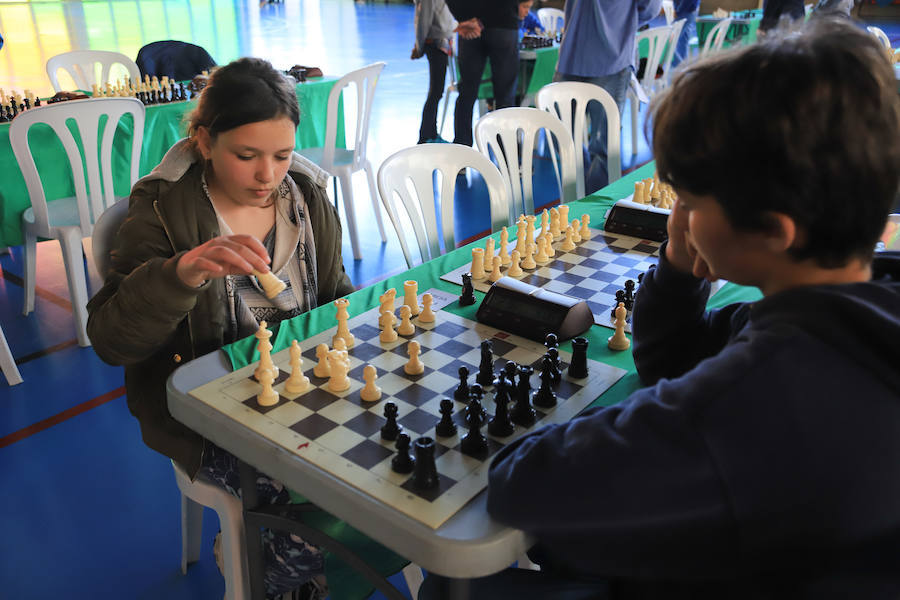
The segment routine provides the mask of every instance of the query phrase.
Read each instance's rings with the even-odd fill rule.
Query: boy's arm
[[[454,18],[461,23],[477,16],[472,0],[447,0],[446,3]]]

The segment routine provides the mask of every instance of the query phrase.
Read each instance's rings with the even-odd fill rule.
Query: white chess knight
[[[348,376],[349,368],[349,364],[346,351],[336,350],[331,350],[326,354],[330,372],[330,377],[328,383],[328,389],[332,391],[339,392],[346,390],[350,387],[350,380]]]

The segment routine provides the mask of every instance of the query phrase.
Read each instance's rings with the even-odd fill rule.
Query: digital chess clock
[[[490,287],[477,312],[476,318],[480,322],[532,340],[543,342],[549,333],[555,333],[560,341],[571,338],[588,330],[594,323],[594,317],[586,302],[573,297],[545,290],[510,277],[502,277]]]
[[[667,240],[667,222],[670,210],[634,202],[626,199],[617,201],[607,213],[604,229],[611,232],[661,242]]]

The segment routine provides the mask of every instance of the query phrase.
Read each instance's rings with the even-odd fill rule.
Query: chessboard
[[[428,290],[434,298],[435,322],[421,323],[414,317],[415,332],[388,343],[381,342],[377,307],[348,320],[348,326],[356,341],[348,350],[351,388],[339,393],[328,391],[327,379],[314,376],[317,344],[331,345],[337,326],[300,342],[303,360],[302,368],[312,385],[302,395],[287,393],[283,384],[290,374],[289,350],[271,354],[279,373],[273,388],[280,394],[276,405],[262,408],[256,400],[262,386],[253,378],[256,362],[190,391],[192,396],[361,491],[432,528],[437,528],[486,487],[489,462],[503,446],[545,424],[568,422],[623,376],[626,371],[588,359],[588,377],[574,380],[564,371],[556,387],[557,405],[552,409],[537,408],[537,423],[527,428],[517,425],[513,434],[502,439],[487,434],[489,450],[486,458],[476,459],[461,452],[461,437],[466,434],[464,403],[454,401],[454,421],[459,425],[456,436],[438,437],[434,430],[441,417],[440,400],[451,399],[460,381],[459,370],[462,365],[470,370],[469,382],[473,384],[480,365],[482,340],[492,341],[495,372],[511,361],[536,368],[530,380],[534,391],[540,386],[539,366],[547,347],[436,308],[456,301],[457,296],[438,290]],[[423,435],[435,439],[438,486],[422,491],[412,484],[412,475],[393,472],[394,442],[381,439],[386,402],[397,405],[397,422],[413,440]],[[375,366],[382,398],[369,403],[360,399],[365,365]],[[408,345],[414,339],[421,345],[419,357],[425,366],[424,374],[412,376],[405,373]],[[482,404],[490,417],[494,414],[493,386],[485,386]],[[565,370],[572,355],[560,350],[561,367]],[[397,309],[404,300],[401,292]]]

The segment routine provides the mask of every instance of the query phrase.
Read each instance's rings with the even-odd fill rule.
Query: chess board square
[[[376,465],[393,454],[392,450],[382,445],[367,439],[349,449],[343,452],[341,456],[365,469],[369,469]]]
[[[538,354],[530,350],[519,347],[516,347],[508,352],[505,357],[505,361],[512,361],[520,365],[529,365],[536,360],[540,360],[543,354]]]
[[[371,358],[368,362],[380,370],[386,372],[393,372],[398,366],[402,366],[408,362],[408,357],[404,356],[388,351],[383,351],[382,353]]]
[[[290,427],[295,423],[313,414],[309,409],[302,406],[295,402],[289,402],[277,407],[266,415],[277,423]]]
[[[420,435],[424,434],[434,427],[439,420],[439,417],[418,408],[397,420],[405,429]]]
[[[610,244],[608,247],[608,251],[615,254],[620,255],[625,254],[629,252],[628,248]]]
[[[568,273],[562,274],[556,278],[556,282],[557,281],[571,285],[580,283],[585,277],[574,274]]]
[[[532,275],[527,275],[521,278],[522,281],[536,287],[542,287],[551,280],[546,277],[540,275],[534,274],[530,274]]]
[[[583,382],[586,380],[578,380],[570,379],[566,374],[556,386],[556,391],[559,398],[570,398],[584,387]]]
[[[316,387],[311,389],[304,394],[295,399],[294,401],[312,411],[317,412],[326,406],[336,401],[338,396],[320,387]]]
[[[313,345],[305,350],[301,354],[303,358],[305,363],[311,361],[314,365],[318,363],[317,351],[317,345]]]
[[[562,294],[566,294],[571,285],[560,281],[557,279],[548,282],[544,287],[546,290]]]
[[[405,357],[408,361],[409,355],[408,351],[409,349],[409,344],[412,339],[406,339],[401,337],[402,342],[390,349],[390,352],[402,357]],[[420,342],[420,358],[424,357],[429,352],[427,348],[422,347]]]
[[[358,338],[355,346],[350,351],[351,356],[364,362],[367,362],[374,357],[383,353],[382,348],[372,343],[362,341]],[[378,336],[377,333],[373,339],[377,342]]]
[[[343,423],[344,427],[361,435],[367,438],[380,431],[380,429],[386,421],[386,419],[373,411],[367,410]]]
[[[570,296],[581,299],[589,297],[594,294],[594,290],[586,287],[582,287],[580,284],[576,286],[572,287],[568,293]]]
[[[571,275],[579,276],[583,278],[587,278],[592,276],[595,272],[591,269],[586,268],[581,264],[579,264],[570,269],[568,273]]]
[[[244,401],[243,404],[248,407],[262,414],[266,414],[275,408],[291,401],[289,399],[279,394],[277,403],[270,406],[262,406],[258,404],[257,395],[254,395]]]
[[[414,483],[414,478],[410,477],[401,487],[419,497],[431,503],[446,492],[451,487],[457,483],[456,480],[450,478],[438,472],[438,485],[431,489],[425,490],[421,490],[416,487]]]
[[[319,437],[316,441],[319,444],[326,447],[337,454],[342,454],[361,444],[369,441],[366,437],[341,426],[335,428]]]
[[[627,266],[632,268],[640,262],[639,260],[626,256],[621,256],[616,259],[612,263]]]
[[[586,278],[578,284],[580,287],[588,289],[595,293],[604,289],[608,285],[608,281],[599,280],[594,278]],[[599,274],[599,272],[595,274]]]
[[[465,455],[456,450],[449,450],[440,457],[436,459],[436,463],[439,473],[443,473],[447,476],[457,480],[461,480],[474,470],[485,464],[484,462]]]
[[[366,410],[346,399],[339,399],[324,407],[317,413],[337,423],[341,424],[360,414]]]
[[[501,356],[505,356],[513,350],[517,348],[517,346],[495,336],[491,338],[492,347],[494,355]]]
[[[433,349],[449,356],[458,356],[467,352],[472,348],[468,345],[460,342],[454,339],[449,339],[438,345],[431,346]]]
[[[602,240],[603,245],[608,246],[615,243],[620,239],[616,236],[614,236],[607,234],[600,234],[599,239],[595,238],[595,241],[599,241]]]
[[[338,424],[318,414],[312,414],[302,420],[290,426],[290,429],[311,440],[316,440],[320,437],[338,426]]]
[[[418,383],[412,383],[405,388],[393,394],[397,398],[413,406],[417,407],[421,406],[436,395],[436,392]]]
[[[455,389],[459,382],[458,376],[454,377],[439,371],[434,371],[427,374],[418,381],[417,383],[438,393],[451,388]]]
[[[590,257],[594,255],[596,251],[591,248],[583,246],[577,246],[576,248],[570,251],[573,254],[583,257]]]
[[[261,386],[255,380],[248,378],[242,378],[234,384],[229,386],[224,390],[224,394],[234,400],[243,403],[246,399],[259,393]]]
[[[454,378],[457,385],[459,382],[459,368],[465,366],[469,371],[470,377],[473,372],[473,365],[471,362],[462,360],[458,358],[456,358],[437,369],[437,370]],[[474,365],[474,372],[477,372],[477,365]]]
[[[373,339],[377,339],[380,334],[380,329],[369,323],[363,323],[353,327],[351,331],[356,338],[357,344],[361,341],[365,342]],[[356,350],[357,346],[355,345],[353,349]]]
[[[612,283],[601,290],[602,291],[609,294],[613,299],[615,296],[615,292],[621,290],[625,291],[623,284],[619,284],[617,278],[617,281]]]
[[[392,396],[412,383],[402,371],[402,362],[400,373],[390,372],[383,375],[376,380],[376,385],[382,389],[383,396]]]
[[[451,339],[456,338],[468,330],[467,328],[459,324],[451,322],[445,321],[435,326],[432,330],[433,331],[442,335],[447,338]]]
[[[643,253],[650,255],[655,254],[658,250],[658,246],[650,244],[645,242],[641,242],[632,248],[632,251]]]

